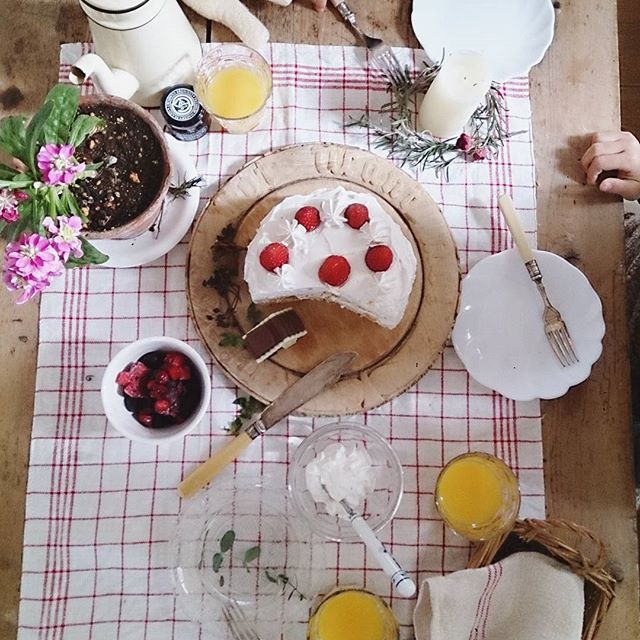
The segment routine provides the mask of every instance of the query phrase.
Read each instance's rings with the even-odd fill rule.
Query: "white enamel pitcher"
[[[84,55],[72,66],[69,77],[74,84],[81,84],[90,75],[103,92],[132,100],[143,106],[150,107],[159,105],[161,93],[166,87],[177,84],[193,82],[197,64],[201,57],[201,45],[198,37],[176,0],[80,0],[80,5],[89,19],[96,53]]]

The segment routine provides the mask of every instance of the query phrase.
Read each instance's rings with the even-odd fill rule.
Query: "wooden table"
[[[597,129],[616,129],[620,126],[616,3],[597,0],[560,0],[555,39],[543,62],[531,72],[531,84],[538,186],[539,246],[565,255],[585,272],[603,300],[607,330],[603,355],[589,380],[560,399],[543,405],[544,463],[548,514],[580,521],[604,537],[625,576],[599,637],[603,640],[635,640],[640,637],[638,578],[638,548],[634,502],[623,253],[622,205],[585,185],[577,161],[587,145],[585,136]],[[14,306],[5,291],[0,292],[0,387],[2,395],[0,464],[3,502],[3,543],[0,547],[1,638],[16,636],[25,494],[37,349],[37,304]],[[90,40],[87,21],[75,0],[0,0],[0,107],[0,113],[33,112],[57,77],[58,43]],[[270,27],[273,40],[331,44],[353,44],[354,39],[332,10],[318,16],[303,0],[286,9],[258,0],[248,2],[249,6]],[[396,45],[417,45],[409,26],[410,4],[407,0],[349,0],[371,32]],[[232,33],[189,13],[203,40],[233,40]]]

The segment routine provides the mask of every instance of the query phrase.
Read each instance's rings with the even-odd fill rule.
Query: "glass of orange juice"
[[[355,588],[346,588],[333,591],[324,598],[309,621],[307,633],[307,640],[397,640],[399,636],[399,629],[394,615],[389,606],[379,597],[367,591]]]
[[[481,452],[471,452],[452,458],[441,471],[437,480],[434,496],[437,509],[447,525],[458,534],[472,541],[486,540],[501,534],[511,529],[517,517],[520,504],[520,493],[517,478],[508,466],[497,457]]]
[[[201,59],[196,73],[195,90],[200,102],[228,133],[245,133],[255,128],[263,117],[272,89],[272,79],[270,67],[265,59],[257,52],[243,44],[225,43],[214,48]]]

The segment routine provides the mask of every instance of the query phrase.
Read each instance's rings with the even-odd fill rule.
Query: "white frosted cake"
[[[286,198],[263,219],[247,250],[244,273],[252,300],[256,303],[295,298],[324,298],[371,319],[387,328],[394,328],[403,317],[416,274],[417,262],[412,246],[398,225],[372,195],[348,191],[340,187]]]

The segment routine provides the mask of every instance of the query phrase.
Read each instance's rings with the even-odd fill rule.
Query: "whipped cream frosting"
[[[376,480],[376,470],[368,453],[365,449],[356,444],[347,448],[343,444],[335,443],[330,445],[305,466],[305,479],[307,488],[316,503],[325,505],[327,513],[333,516],[347,517],[344,509],[338,504],[341,500],[345,500],[353,510],[361,511],[366,497],[375,490]]]
[[[397,223],[386,213],[373,195],[353,192],[339,187],[286,198],[263,219],[253,239],[248,246],[244,269],[244,275],[252,300],[257,303],[286,298],[327,298],[388,328],[394,328],[402,319],[416,275],[417,261],[412,246]],[[342,287],[331,287],[318,279],[318,270],[328,255],[342,255],[349,261],[351,268],[350,276]],[[289,262],[273,272],[267,271],[259,262],[259,254],[265,246],[276,241],[286,245],[289,251]],[[386,272],[373,272],[366,266],[365,257],[368,248],[377,244],[387,244],[391,249],[395,258]],[[359,229],[353,229],[346,222],[344,211],[352,203],[363,203],[369,210],[369,221]],[[310,233],[295,220],[295,214],[302,206],[311,206],[319,209],[321,224]]]

